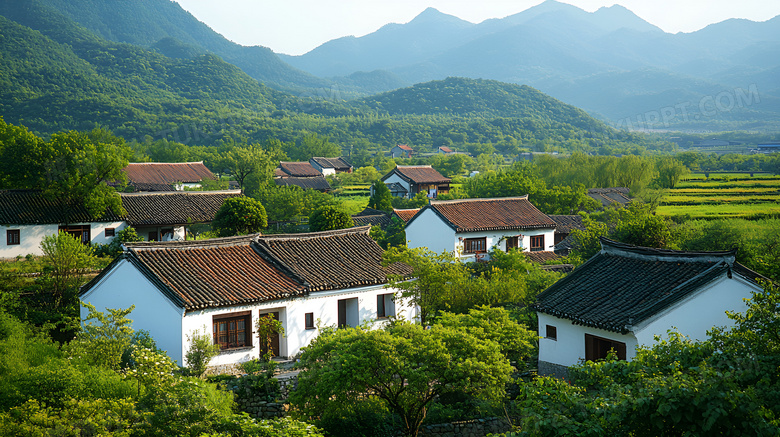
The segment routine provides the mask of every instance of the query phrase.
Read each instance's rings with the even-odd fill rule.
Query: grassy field
[[[367,206],[368,202],[370,196],[342,196],[338,197],[344,206],[346,210],[350,215],[354,215],[362,211]]]
[[[706,179],[704,174],[692,174],[661,199],[657,212],[662,215],[675,216],[685,216],[694,219],[735,218],[752,218],[772,216],[780,216],[780,176],[756,173],[752,178],[749,174],[718,174]]]

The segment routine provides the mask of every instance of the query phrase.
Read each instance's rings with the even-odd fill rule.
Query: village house
[[[411,199],[420,192],[426,193],[430,198],[434,198],[439,194],[444,194],[449,193],[451,179],[445,177],[429,165],[412,165],[408,166],[397,166],[380,179],[388,186],[391,193],[394,197],[403,197]]]
[[[324,176],[333,175],[337,173],[352,173],[353,167],[347,160],[342,157],[334,158],[313,157],[309,161],[310,164]]]
[[[45,198],[39,190],[0,190],[0,234],[4,234],[6,238],[0,241],[0,258],[10,258],[29,254],[42,255],[40,244],[45,236],[56,234],[61,231],[70,233],[84,244],[109,244],[117,233],[129,226],[135,227],[139,235],[147,239],[158,240],[187,239],[186,225],[211,222],[226,198],[241,196],[240,191],[188,191],[136,193],[119,193],[127,215],[119,215],[109,211],[100,217],[92,217],[81,204],[70,204],[61,199]]]
[[[612,205],[613,204],[618,204],[618,206],[625,206],[633,200],[629,195],[629,188],[623,187],[611,187],[609,188],[592,188],[587,190],[587,195],[601,204],[604,208]]]
[[[539,374],[565,376],[569,367],[583,360],[593,361],[605,357],[613,349],[619,359],[630,360],[635,356],[636,346],[651,346],[656,335],[665,336],[668,330],[674,329],[694,340],[703,340],[711,327],[733,325],[725,311],[743,312],[746,308],[745,299],[762,287],[756,282],[760,275],[735,262],[735,252],[688,252],[640,247],[602,238],[600,252],[539,295],[535,307],[538,315],[539,343]]]
[[[303,189],[311,189],[322,192],[330,192],[331,186],[320,171],[309,162],[281,162],[274,173],[274,181],[277,186],[297,186]]]
[[[356,326],[366,323],[384,323],[389,317],[398,316],[413,320],[417,315],[415,310],[394,298],[395,288],[385,288],[389,274],[411,275],[410,267],[397,263],[384,268],[381,264],[383,251],[369,236],[370,225],[343,230],[316,233],[281,235],[252,235],[186,242],[128,244],[124,253],[81,290],[80,299],[95,305],[99,309],[136,307],[130,315],[135,330],[146,329],[167,354],[182,365],[188,348],[187,336],[198,330],[211,333],[222,351],[210,363],[215,366],[232,365],[259,357],[262,343],[253,329],[258,318],[271,314],[283,324],[284,334],[273,336],[273,351],[276,356],[292,358],[314,339],[325,326]],[[82,319],[87,311],[82,308]]]
[[[446,146],[439,146],[437,149],[437,153],[444,154],[451,154],[455,152],[450,148]]]
[[[201,188],[203,180],[216,180],[215,175],[201,162],[169,163],[130,163],[123,170],[128,179],[128,186],[135,191],[168,191]]]
[[[407,145],[403,144],[398,144],[391,149],[390,154],[390,158],[411,158],[413,153],[413,149]]]
[[[517,247],[526,252],[552,251],[556,223],[530,203],[527,195],[520,197],[460,199],[444,201],[432,201],[409,220],[406,226],[406,236],[410,248],[426,247],[435,252],[455,252],[467,260],[481,260],[487,258],[487,252],[494,246],[503,252]]]
[[[397,217],[404,222],[404,224],[408,223],[422,208],[412,208],[410,209],[394,209],[391,215]]]

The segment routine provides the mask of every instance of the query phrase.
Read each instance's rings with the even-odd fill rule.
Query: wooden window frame
[[[80,240],[81,243],[85,245],[91,245],[91,225],[65,225],[57,227],[59,232],[65,232],[71,235]]]
[[[393,293],[387,293],[383,294],[377,294],[377,319],[384,319],[395,316],[395,312],[394,308],[389,308],[385,305],[386,297],[391,296],[392,298]]]
[[[596,361],[605,358],[610,350],[614,349],[619,360],[626,360],[626,343],[589,334],[585,334],[585,357],[586,361]]]
[[[520,236],[510,236],[505,238],[505,251],[509,253],[511,249],[518,249],[520,246]]]
[[[308,312],[310,313],[305,313],[304,317],[305,319],[305,330],[311,330],[316,329],[314,322],[314,313],[312,312]]]
[[[115,229],[116,228],[106,228],[104,233],[105,237],[115,237],[116,232]]]
[[[555,341],[557,341],[557,327],[552,325],[546,325],[546,326],[545,338]]]
[[[487,253],[486,237],[482,237],[478,238],[465,238],[463,241],[463,254]]]
[[[220,350],[225,350],[238,349],[252,347],[252,320],[251,311],[243,311],[216,315],[212,316],[213,330],[213,342],[220,346]]]
[[[545,245],[544,239],[545,241],[544,235],[538,235],[534,236],[530,236],[530,251],[534,252],[539,251],[544,251],[544,243]]]
[[[20,229],[8,229],[6,233],[7,235],[7,245],[9,246],[16,245],[20,245],[21,239],[21,234]]]

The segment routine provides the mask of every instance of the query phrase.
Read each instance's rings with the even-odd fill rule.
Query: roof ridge
[[[735,259],[736,249],[725,251],[685,251],[638,246],[625,243],[603,237],[599,237],[602,247],[601,253],[644,259],[650,257],[656,257],[660,259],[683,261],[698,262],[712,262],[721,261],[726,262],[729,266],[733,265]]]
[[[164,195],[200,195],[223,194],[241,194],[241,189],[235,189],[231,190],[223,190],[201,191],[181,191],[177,190],[167,191],[152,191],[142,192],[120,193],[119,192],[120,196],[135,197],[151,196]]]
[[[261,234],[257,233],[237,236],[224,237],[201,240],[173,241],[163,242],[148,241],[128,243],[124,244],[125,248],[130,251],[145,250],[186,249],[196,249],[214,247],[241,246],[250,244]]]
[[[344,229],[314,232],[291,234],[271,234],[259,235],[253,240],[258,241],[275,241],[298,240],[318,238],[354,234],[369,234],[371,226],[369,225],[363,225]]]
[[[463,202],[495,201],[498,200],[502,201],[507,200],[528,200],[528,194],[521,196],[506,197],[484,198],[470,198],[462,199],[440,200],[431,200],[430,203],[432,205],[445,204],[449,204]]]
[[[128,165],[179,165],[198,164],[202,164],[205,162],[201,160],[202,161],[182,162],[144,162],[128,163]]]

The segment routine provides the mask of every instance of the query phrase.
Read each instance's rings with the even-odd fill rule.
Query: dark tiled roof
[[[539,295],[536,309],[540,312],[571,320],[577,324],[623,333],[629,330],[628,325],[636,324],[672,305],[713,280],[733,272],[753,282],[760,275],[734,262],[734,252],[687,252],[637,247],[602,238],[602,251]]]
[[[56,224],[63,224],[120,221],[125,218],[110,212],[99,218],[93,218],[82,205],[68,203],[61,198],[51,199],[45,197],[40,190],[0,190],[0,224],[9,225]]]
[[[279,169],[287,175],[295,177],[310,177],[321,176],[322,174],[316,169],[308,162],[280,162]]]
[[[424,209],[430,208],[457,232],[466,232],[500,230],[513,230],[551,228],[555,228],[555,222],[529,202],[527,195],[522,197],[463,199],[443,201],[432,201]],[[406,225],[410,224],[421,214],[417,214]]]
[[[383,250],[369,236],[370,226],[365,226],[341,230],[316,233],[280,235],[270,235],[259,237],[257,241],[260,253],[278,267],[289,272],[303,281],[309,291],[331,290],[386,283],[388,274],[410,275],[412,271],[407,265],[397,263],[385,268],[381,266]]]
[[[632,199],[628,197],[630,189],[623,187],[613,187],[611,188],[594,188],[588,189],[588,196],[601,203],[605,207],[616,202],[624,205],[630,202]]]
[[[144,243],[128,245],[126,256],[136,259],[141,268],[145,269],[179,298],[187,310],[202,308],[226,306],[278,299],[304,294],[305,287],[297,281],[280,271],[256,253],[253,247],[253,236],[249,236],[189,242],[171,243]],[[83,289],[88,290],[89,284]]]
[[[389,213],[385,211],[380,210],[368,207],[367,207],[358,214],[352,216],[352,217],[367,216],[371,216],[380,215],[384,214],[389,215]]]
[[[342,157],[334,158],[313,157],[310,161],[313,161],[322,168],[332,168],[337,171],[341,171],[345,172],[350,170],[352,166],[347,160]]]
[[[420,207],[415,209],[394,209],[393,214],[399,217],[404,223],[408,223],[408,221],[412,219],[420,210]]]
[[[129,184],[142,191],[167,191],[171,190],[171,186],[176,183],[196,183],[206,179],[216,179],[210,170],[201,162],[189,162],[187,163],[131,163],[123,169],[129,179]]]
[[[577,229],[584,231],[586,229],[584,225],[582,220],[582,216],[578,215],[548,215],[556,224],[556,233],[562,233],[569,234],[572,230]]]
[[[391,221],[390,213],[367,207],[364,210],[357,214],[352,216],[353,221],[356,226],[364,226],[368,225],[373,226],[379,226],[383,230],[387,228]]]
[[[127,222],[133,226],[142,225],[181,225],[189,223],[206,223],[211,222],[224,201],[229,198],[241,196],[241,191],[181,191],[158,193],[121,193],[123,206],[127,211]]]
[[[529,261],[540,264],[560,258],[560,256],[556,254],[552,251],[538,251],[534,252],[524,252]]]
[[[543,265],[539,267],[543,270],[556,272],[563,273],[569,273],[574,270],[574,266],[571,264],[553,264],[549,265]]]
[[[326,178],[320,175],[316,177],[279,177],[274,179],[275,184],[278,186],[297,186],[304,189],[311,189],[326,192],[332,190]]]
[[[382,182],[395,173],[403,179],[417,184],[426,183],[448,183],[452,180],[445,177],[429,165],[420,165],[416,166],[398,166],[382,178]]]
[[[564,252],[572,250],[574,247],[574,240],[572,235],[568,235],[568,236],[554,246],[554,250],[558,252]]]

